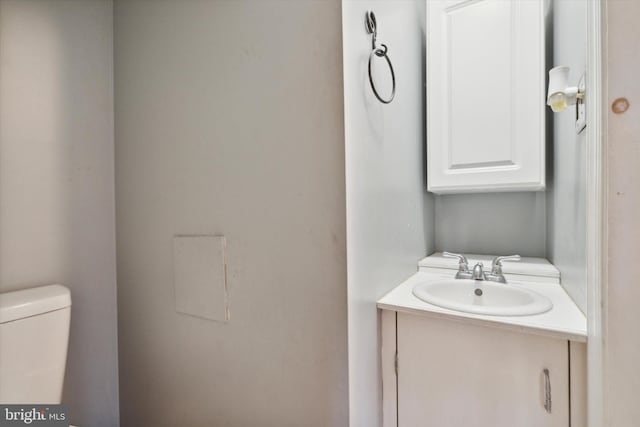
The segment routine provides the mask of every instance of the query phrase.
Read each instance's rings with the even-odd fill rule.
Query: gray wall
[[[424,0],[385,0],[379,1],[343,0],[343,12],[347,200],[349,318],[349,375],[350,425],[367,427],[379,425],[381,408],[380,347],[376,301],[417,270],[417,261],[433,250],[434,232],[433,196],[426,192],[425,171],[425,143]],[[391,104],[385,105],[376,100],[369,85],[366,69],[371,47],[371,36],[364,31],[363,20],[367,9],[375,10],[379,28],[379,41],[388,45],[397,77],[397,95]],[[380,86],[389,82],[388,72],[382,63],[376,63]]]
[[[582,311],[586,313],[586,151],[585,133],[576,136],[574,123],[575,109],[571,108],[564,112],[547,115],[548,125],[548,142],[547,187],[546,192],[512,193],[493,193],[437,196],[435,200],[436,230],[435,245],[438,250],[469,253],[494,254],[518,253],[524,256],[546,257],[561,271],[562,285]],[[547,46],[549,53],[547,69],[557,65],[567,65],[571,67],[570,82],[576,84],[585,70],[586,52],[586,3],[581,0],[561,0],[553,2],[548,21]]]
[[[439,195],[435,196],[435,246],[438,251],[495,255],[519,254],[524,257],[547,257],[547,204],[545,192],[497,192],[489,193]],[[553,150],[553,135],[549,133],[550,125],[547,131],[547,153]],[[547,48],[550,53],[553,47],[549,42],[551,38],[547,33]],[[549,179],[547,175],[547,191],[551,190]],[[550,22],[547,23],[548,32],[551,27]]]
[[[82,426],[114,426],[118,424],[118,384],[117,361],[113,150],[113,121],[112,2],[107,0],[0,0],[0,290],[4,291],[56,283],[69,286],[72,296],[71,333],[63,401],[70,406],[72,423]]]
[[[545,257],[546,230],[545,225],[545,194],[541,192],[518,192],[514,193],[488,193],[441,195],[435,197],[435,247],[440,251],[496,255],[519,254],[522,256]]]
[[[121,414],[123,426],[342,426],[347,424],[347,313],[341,15],[340,1],[138,1],[115,1],[115,73],[117,225]],[[227,238],[227,269],[231,320],[226,324],[175,313],[171,259],[173,234],[224,234]]]
[[[548,175],[549,187],[547,193],[547,258],[561,270],[562,285],[585,314],[586,311],[586,131],[576,136],[575,129],[575,108],[570,108],[561,113],[551,114],[554,141],[551,166]],[[553,65],[566,65],[571,67],[570,84],[577,84],[581,75],[585,72],[587,31],[586,2],[578,0],[563,0],[553,2]]]

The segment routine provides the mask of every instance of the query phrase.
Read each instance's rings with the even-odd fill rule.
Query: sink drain
[[[483,295],[483,291],[481,289],[477,288],[474,292],[476,296],[481,296]]]

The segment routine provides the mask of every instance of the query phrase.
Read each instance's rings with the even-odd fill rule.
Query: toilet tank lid
[[[3,293],[0,293],[0,324],[17,320],[61,309],[71,305],[71,298],[69,289],[58,284],[44,286]]]

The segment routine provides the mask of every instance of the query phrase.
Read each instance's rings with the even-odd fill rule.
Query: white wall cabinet
[[[563,339],[505,330],[462,321],[383,311],[382,322],[383,405],[385,427],[443,426],[452,427],[554,427],[581,426],[585,418],[584,386],[586,349],[584,343],[573,343]],[[549,370],[550,412],[544,407],[547,395],[545,369]],[[398,358],[392,365],[392,354]]]
[[[464,192],[541,190],[545,188],[545,48],[544,23],[546,2],[542,0],[445,0],[427,2],[427,124],[428,190],[435,193],[460,193]]]

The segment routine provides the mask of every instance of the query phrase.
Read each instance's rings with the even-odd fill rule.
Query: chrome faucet
[[[447,252],[443,252],[443,257],[453,258],[457,258],[459,262],[458,271],[455,277],[457,279],[472,279],[472,272],[468,268],[468,260],[464,255],[460,254],[453,253]]]
[[[499,256],[494,258],[492,262],[492,268],[491,273],[485,275],[485,280],[492,281],[500,283],[507,283],[502,271],[502,261],[520,261],[521,257],[518,255],[512,255],[508,256]]]
[[[483,265],[480,261],[473,267],[472,279],[477,280],[485,280],[485,274],[483,270]]]
[[[502,261],[518,261],[522,258],[518,255],[504,256],[495,257],[492,262],[492,268],[490,273],[485,273],[483,269],[483,265],[480,261],[474,266],[472,271],[469,270],[467,258],[461,254],[447,252],[443,252],[443,257],[455,258],[459,260],[458,270],[455,277],[457,279],[467,279],[491,281],[501,283],[507,283],[502,271]]]

